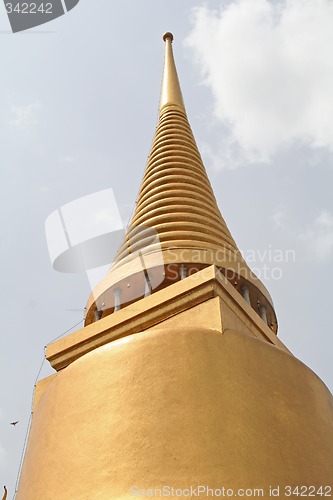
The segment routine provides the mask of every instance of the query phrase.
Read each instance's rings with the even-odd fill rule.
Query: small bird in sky
[[[19,421],[14,421],[9,424],[15,426],[17,425]]]
[[[7,496],[7,489],[5,485],[4,487],[4,493],[2,499],[2,500],[6,500]]]

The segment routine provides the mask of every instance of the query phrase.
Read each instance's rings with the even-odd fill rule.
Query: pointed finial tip
[[[171,43],[173,41],[174,37],[172,33],[170,32],[166,32],[166,34],[165,32],[163,36],[163,40],[165,43],[167,39],[170,39]]]

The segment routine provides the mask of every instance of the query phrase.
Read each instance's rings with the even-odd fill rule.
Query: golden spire
[[[192,132],[185,109],[172,51],[173,35],[168,32],[163,37],[166,44],[162,90],[159,119],[156,132],[138,197],[135,211],[124,241],[108,274],[96,288],[88,303],[86,322],[88,324],[116,310],[114,293],[121,294],[121,305],[128,304],[147,294],[147,280],[149,291],[156,291],[186,276],[213,264],[218,267],[246,299],[254,303],[258,313],[260,308],[268,315],[267,322],[276,332],[276,319],[269,293],[261,282],[251,271],[242,257],[218,208],[216,200]],[[163,278],[159,281],[156,277],[157,269],[161,272],[161,254],[163,266]],[[153,274],[159,286],[149,284],[149,273]],[[156,231],[158,238],[153,238],[149,231]],[[246,288],[246,295],[241,291]],[[96,316],[96,309],[100,312]]]
[[[176,67],[173,55],[172,45],[173,37],[172,33],[167,32],[163,35],[163,39],[166,45],[165,50],[165,58],[163,75],[161,96],[160,103],[160,111],[162,111],[163,107],[171,104],[179,106],[185,110],[183,98],[177,73]]]

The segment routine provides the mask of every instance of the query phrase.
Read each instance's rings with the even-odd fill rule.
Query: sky
[[[90,288],[86,273],[67,274],[55,271],[50,261],[45,234],[45,221],[52,212],[76,199],[112,188],[124,225],[132,213],[156,126],[164,55],[163,32],[172,31],[175,37],[173,46],[188,116],[224,219],[248,263],[266,285],[273,299],[279,323],[279,337],[295,356],[311,368],[331,390],[333,386],[331,318],[333,270],[333,0],[233,0],[229,1],[151,0],[93,1],[82,0],[71,12],[49,23],[22,33],[11,33],[4,6],[0,5],[0,37],[2,68],[0,83],[1,205],[1,275],[2,279],[0,357],[1,383],[0,416],[0,484],[7,484],[10,499],[14,493],[31,407],[32,392],[36,380],[53,373],[44,360],[44,346],[68,330],[81,327]],[[17,427],[9,424],[18,419]]]

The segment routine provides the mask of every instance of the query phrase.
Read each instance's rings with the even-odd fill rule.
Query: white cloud
[[[316,220],[317,225],[321,226],[319,227],[333,228],[333,215],[326,211],[322,211]]]
[[[324,209],[315,220],[307,231],[301,235],[301,239],[307,243],[311,256],[321,261],[326,261],[333,257],[333,215]]]
[[[275,208],[275,209],[270,217],[274,223],[275,227],[279,229],[284,229],[286,226],[286,221],[287,215],[286,208],[284,205],[280,205]]]
[[[227,169],[232,170],[247,162],[248,158],[238,143],[228,132],[228,128],[223,127],[220,138],[211,143],[200,143],[199,148],[205,163],[215,170]]]
[[[215,114],[221,122],[229,127],[231,139],[237,142],[249,161],[267,161],[280,147],[287,147],[296,141],[306,144],[313,148],[326,147],[333,151],[333,2],[329,0],[286,0],[282,1],[256,0],[237,0],[221,5],[219,12],[204,6],[195,9],[192,30],[185,43],[192,48],[197,63],[201,69],[205,84],[211,88],[215,101]]]
[[[38,124],[38,116],[37,111],[41,106],[40,101],[36,101],[26,105],[12,105],[11,110],[13,117],[8,123],[10,127],[20,131],[25,134],[29,134],[34,127]]]

